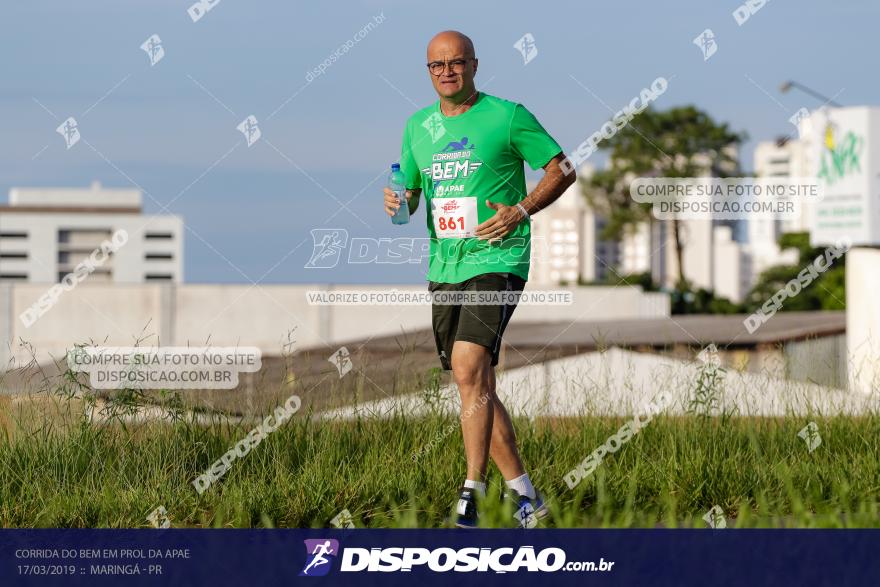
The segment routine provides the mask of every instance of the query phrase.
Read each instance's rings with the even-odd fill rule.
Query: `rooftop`
[[[514,346],[574,346],[586,350],[610,346],[637,347],[665,347],[675,345],[704,346],[713,343],[720,346],[746,347],[809,339],[818,337],[844,334],[846,330],[846,315],[844,311],[814,311],[810,312],[779,312],[751,334],[747,331],[743,322],[748,315],[675,315],[664,318],[595,321],[532,323],[511,323],[504,340]]]
[[[9,204],[0,208],[1,212],[88,212],[97,213],[120,212],[140,212],[142,207],[142,194],[140,190],[127,188],[106,188],[96,181],[85,188],[42,187],[34,188],[13,187],[9,193]]]

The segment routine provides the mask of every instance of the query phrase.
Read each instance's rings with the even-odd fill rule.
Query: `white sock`
[[[507,486],[511,489],[517,491],[520,495],[524,495],[530,499],[536,499],[536,492],[529,478],[528,474],[523,474],[521,476],[511,480],[506,481]]]
[[[465,480],[464,487],[474,489],[480,497],[485,497],[486,491],[486,485],[484,482],[469,480]]]

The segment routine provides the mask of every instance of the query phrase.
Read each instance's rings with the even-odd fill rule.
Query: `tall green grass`
[[[253,424],[203,426],[183,421],[137,425],[95,424],[81,418],[62,425],[47,421],[13,434],[0,432],[0,525],[7,527],[146,527],[149,513],[162,504],[175,527],[325,527],[343,508],[350,511],[360,527],[446,527],[466,469],[456,417],[439,414],[417,419],[396,417],[385,420],[324,421],[299,413],[243,458],[236,460],[223,478],[199,496],[190,482],[251,430]],[[716,504],[724,510],[729,527],[880,527],[880,419],[876,416],[815,418],[823,443],[811,453],[798,434],[809,418],[722,418],[658,416],[574,489],[569,489],[562,477],[618,429],[625,420],[589,417],[515,422],[522,455],[532,479],[551,502],[551,514],[541,525],[552,527],[707,527],[701,517]],[[513,507],[500,497],[502,481],[496,469],[491,471],[489,495],[481,507],[481,523],[489,528],[514,526]]]

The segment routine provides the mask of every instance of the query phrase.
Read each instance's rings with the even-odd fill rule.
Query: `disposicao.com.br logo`
[[[486,572],[505,573],[523,571],[534,572],[581,571],[610,571],[615,563],[601,558],[599,562],[591,561],[566,561],[566,553],[562,548],[549,547],[536,552],[533,546],[526,545],[515,548],[511,547],[490,548],[484,547],[467,547],[458,549],[445,547],[431,549],[419,547],[402,547],[368,548],[351,547],[343,549],[339,572],[411,572],[414,567],[425,567],[432,572]],[[331,557],[336,557],[339,552],[338,541],[329,539],[305,540],[308,560],[299,576],[322,576],[328,573],[332,565]]]

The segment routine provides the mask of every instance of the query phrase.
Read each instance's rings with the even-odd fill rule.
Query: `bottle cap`
[[[394,163],[391,165],[391,169],[394,170],[399,170],[400,168],[400,164],[398,163]]]

